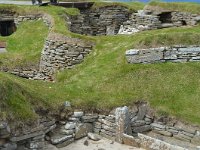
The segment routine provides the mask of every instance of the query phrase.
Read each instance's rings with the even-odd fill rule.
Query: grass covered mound
[[[125,50],[133,48],[143,48],[163,46],[167,46],[177,44],[183,44],[187,45],[196,44],[200,45],[200,26],[194,27],[172,28],[148,31],[143,32],[132,35],[102,36],[96,37],[89,37],[70,33],[66,28],[63,17],[66,11],[56,11],[56,6],[54,11],[54,7],[47,7],[42,9],[53,16],[55,23],[53,30],[56,32],[62,33],[68,36],[77,37],[84,39],[91,39],[95,41],[96,45],[90,55],[86,58],[82,64],[78,65],[73,69],[60,72],[57,75],[57,81],[54,83],[27,80],[3,73],[0,73],[0,97],[1,115],[5,118],[27,121],[38,117],[34,110],[43,109],[48,109],[55,112],[64,101],[71,101],[73,106],[87,110],[109,110],[117,106],[130,105],[139,100],[148,101],[159,113],[164,114],[173,115],[185,121],[195,123],[200,125],[200,85],[200,62],[190,63],[174,63],[152,64],[127,64],[125,57]],[[29,61],[31,57],[32,52],[26,54],[27,50],[23,46],[15,54],[13,50],[13,56],[17,55],[22,56]],[[32,23],[38,26],[43,27],[42,21]],[[39,34],[42,39],[47,32]],[[65,9],[69,12],[71,10],[74,14],[74,9]],[[38,47],[37,53],[39,57],[40,51]],[[21,26],[26,27],[28,22]],[[7,55],[10,60],[11,54]],[[3,63],[7,62],[0,58]],[[16,36],[21,33],[16,32]],[[48,30],[44,27],[44,31]],[[10,48],[9,53],[12,53]]]
[[[183,2],[163,2],[153,1],[147,4],[150,6],[156,6],[153,8],[157,8],[156,7],[159,9],[159,7],[165,9],[165,10],[176,11],[189,12],[197,14],[200,14],[200,5],[199,3]]]

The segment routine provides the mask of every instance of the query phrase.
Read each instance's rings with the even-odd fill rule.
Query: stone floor
[[[48,145],[47,149],[50,150],[144,150],[144,149],[132,147],[133,146],[129,146],[117,143],[107,139],[103,138],[99,141],[96,141],[88,140],[88,138],[85,138],[81,139],[71,144],[66,147],[58,149],[55,147],[51,145]],[[88,145],[84,145],[84,143],[87,139],[88,143]]]

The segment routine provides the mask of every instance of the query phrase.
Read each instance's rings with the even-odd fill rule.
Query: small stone
[[[65,101],[64,104],[65,107],[71,107],[71,103],[69,101]]]
[[[152,128],[159,128],[165,130],[166,126],[164,125],[162,125],[158,123],[153,123],[151,124]]]
[[[82,111],[80,112],[74,112],[74,117],[79,118],[81,118],[82,117],[84,113]]]
[[[68,122],[65,126],[65,129],[68,130],[70,130],[75,129],[76,125],[75,123],[71,122],[69,124]]]
[[[63,129],[62,131],[61,129],[61,134],[68,135],[73,135],[75,131],[73,130],[69,130]]]
[[[151,126],[149,125],[145,125],[143,126],[135,127],[133,128],[133,132],[137,133],[141,133],[146,132],[151,130]]]
[[[74,138],[71,138],[63,142],[56,145],[57,148],[61,148],[65,147],[70,144],[74,142]]]
[[[172,133],[167,131],[159,130],[153,130],[153,132],[157,133],[162,135],[171,137],[172,135]]]
[[[86,139],[84,142],[85,147],[86,146],[90,145],[89,144],[89,143]]]
[[[64,136],[62,135],[57,135],[59,136],[55,136],[51,137],[51,140],[50,140],[53,145],[56,145],[68,140],[72,138],[74,136],[70,135],[66,135]]]
[[[144,104],[140,106],[139,105],[139,110],[137,115],[138,119],[137,117],[138,120],[143,120],[146,114],[147,110],[147,106],[148,105]]]
[[[88,138],[95,141],[99,141],[101,139],[100,136],[99,136],[96,134],[92,133],[88,133]]]
[[[77,125],[75,131],[75,139],[79,139],[83,137],[88,136],[86,135],[90,132],[93,132],[93,125],[90,123],[85,123],[83,124],[81,123]]]

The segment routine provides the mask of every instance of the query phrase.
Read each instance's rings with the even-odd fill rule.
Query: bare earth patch
[[[87,138],[87,137],[82,139],[81,139],[63,148],[58,149],[54,147],[51,145],[49,145],[48,150],[144,150],[144,149],[132,147],[132,146],[125,145],[114,142],[111,140],[109,140],[105,138],[103,138],[99,141],[93,141]],[[84,142],[87,140],[89,142]],[[87,143],[85,146],[84,143]]]

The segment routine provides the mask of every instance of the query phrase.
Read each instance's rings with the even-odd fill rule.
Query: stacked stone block
[[[196,45],[187,46],[177,45],[176,46],[168,47],[151,48],[147,49],[133,49],[126,51],[126,58],[129,64],[130,63],[152,63],[171,62],[196,62],[200,61],[200,47]]]
[[[94,123],[94,132],[100,135],[109,139],[115,139],[116,133],[116,129],[115,116],[111,115],[106,116],[104,115],[99,115],[98,121]]]
[[[128,9],[128,8],[121,6],[107,6],[105,7],[101,7],[97,9],[93,9],[81,10],[80,15],[76,16],[71,16],[70,19],[71,23],[70,26],[70,30],[73,32],[81,34],[90,35],[113,35],[118,33],[120,26],[124,21],[128,20],[130,12]]]
[[[51,34],[48,38],[45,43],[44,49],[43,49],[39,67],[40,67],[38,75],[33,79],[51,79],[55,72],[59,70],[68,69],[69,69],[73,68],[76,64],[80,64],[83,60],[90,52],[92,48],[92,44],[83,41],[79,39],[73,38],[69,38],[59,34]]]

